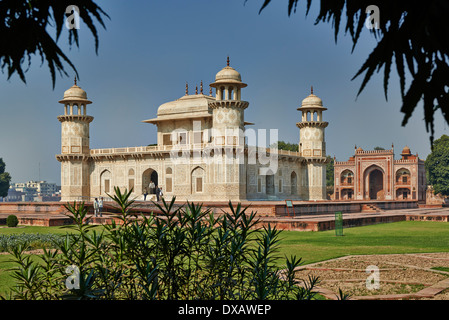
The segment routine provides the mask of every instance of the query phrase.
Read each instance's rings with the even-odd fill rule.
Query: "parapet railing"
[[[414,159],[404,160],[400,159],[402,160],[394,160],[393,162],[394,164],[409,163],[416,163],[418,160],[418,158]]]
[[[95,201],[95,198],[97,198],[99,201],[99,197],[93,197],[81,196],[74,196],[70,197],[70,200],[62,201],[64,202],[75,202],[73,201],[80,202],[91,202]],[[110,198],[106,196],[107,197],[103,197],[103,202],[112,202],[114,201]]]
[[[208,143],[206,144],[199,144],[177,145],[148,146],[132,147],[113,148],[91,149],[90,152],[91,155],[116,154],[140,153],[143,152],[169,151],[175,149],[181,151],[184,149],[191,149],[209,147],[220,147],[212,143]],[[273,151],[278,153],[282,155],[301,156],[301,152],[287,150],[273,149]],[[255,151],[262,151],[264,150],[268,153],[270,153],[272,148],[266,148],[249,146],[249,148],[255,148]]]
[[[334,164],[337,165],[348,165],[353,166],[355,163],[355,161],[335,161]]]
[[[388,149],[390,150],[356,150],[356,154],[371,154],[388,153],[392,153],[395,151],[392,149]]]

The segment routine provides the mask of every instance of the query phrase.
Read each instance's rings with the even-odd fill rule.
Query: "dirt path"
[[[350,294],[352,299],[416,299],[449,300],[449,278],[449,253],[421,253],[417,254],[403,254],[369,255],[349,256],[299,267],[296,275],[298,279],[307,279],[308,275],[318,276],[321,281],[319,285],[319,292],[330,299],[336,299],[339,289]]]

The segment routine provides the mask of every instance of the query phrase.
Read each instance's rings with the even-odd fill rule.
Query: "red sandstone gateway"
[[[415,155],[411,154],[410,148],[406,146],[401,153],[402,158],[398,160],[394,160],[394,145],[391,150],[372,150],[366,151],[361,148],[355,147],[355,155],[350,157],[348,161],[334,161],[334,200],[409,200],[425,202],[426,198],[426,181],[424,161],[418,158],[418,154]]]

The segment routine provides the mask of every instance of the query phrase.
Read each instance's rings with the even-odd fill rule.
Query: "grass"
[[[449,268],[447,267],[435,267],[431,268],[431,269],[439,271],[449,272]]]
[[[9,228],[5,226],[0,226],[0,234],[5,234],[34,233],[38,233],[42,234],[47,233],[62,234],[66,234],[66,232],[71,232],[72,230],[58,226],[54,227],[34,226],[20,226],[13,228]]]
[[[405,221],[392,223],[344,229],[344,236],[335,236],[335,231],[307,232],[285,231],[281,233],[280,249],[279,254],[288,256],[295,255],[302,258],[303,263],[307,264],[348,255],[410,253],[439,252],[449,252],[449,224],[442,222],[418,221]],[[0,228],[0,234],[11,233],[51,233],[64,234],[71,231],[65,228],[57,227],[37,227],[32,226],[21,228]],[[10,255],[0,255],[0,293],[7,291],[13,284],[13,280],[5,270],[13,266],[8,262]],[[282,264],[285,259],[280,259]]]
[[[7,270],[14,267],[14,263],[10,262],[12,256],[5,254],[1,254],[0,257],[0,295],[4,295],[2,296],[8,297],[8,293],[13,286],[14,286],[15,280],[10,276],[10,272]]]
[[[302,232],[286,231],[281,234],[282,239],[280,251],[282,255],[295,255],[302,258],[305,264],[317,262],[348,255],[378,254],[409,253],[440,252],[449,252],[449,224],[442,222],[418,221],[405,221],[399,222],[344,229],[344,236],[335,236],[335,231],[309,232]]]
[[[31,226],[20,226],[13,228],[4,227],[0,226],[0,235],[21,234],[23,233],[28,234],[50,234],[48,233],[65,235],[68,232],[75,232],[71,229],[65,228],[57,226],[55,227]],[[0,254],[0,295],[7,296],[7,294],[14,285],[15,281],[10,275],[9,269],[15,266],[15,264],[9,261],[13,258],[8,254]],[[100,229],[103,227],[100,226],[92,229]]]

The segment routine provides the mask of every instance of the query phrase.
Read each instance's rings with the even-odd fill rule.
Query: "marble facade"
[[[248,127],[253,124],[245,121],[245,112],[250,102],[242,100],[242,89],[248,85],[242,82],[240,73],[230,66],[228,61],[227,66],[217,73],[214,82],[210,84],[209,95],[203,93],[202,82],[199,93],[189,94],[187,87],[184,97],[159,105],[156,117],[142,122],[157,125],[157,145],[116,148],[89,149],[89,126],[94,117],[87,115],[87,105],[91,104],[85,91],[76,84],[66,91],[60,103],[64,105],[64,114],[57,117],[61,124],[61,153],[55,156],[61,164],[61,201],[87,200],[113,193],[113,187],[120,187],[123,191],[133,189],[132,198],[143,199],[144,188],[149,189],[151,182],[162,187],[165,199],[175,196],[180,200],[201,201],[277,200],[326,200],[326,152],[324,131],[329,123],[323,121],[324,108],[321,99],[312,93],[304,99],[298,109],[301,113],[301,118],[297,125],[300,139],[298,152],[286,151],[252,145],[256,131]]]

